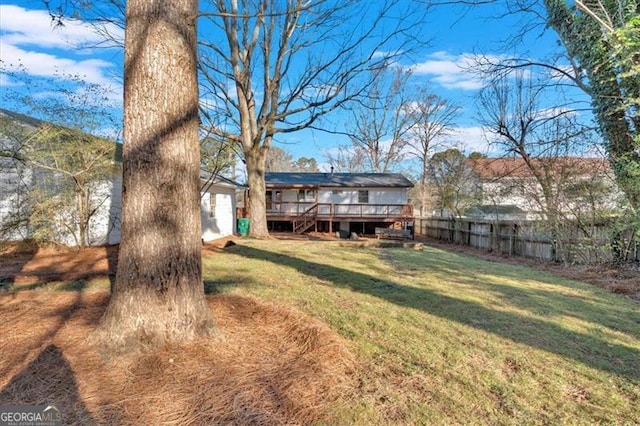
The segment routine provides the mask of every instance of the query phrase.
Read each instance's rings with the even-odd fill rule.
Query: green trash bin
[[[239,219],[238,220],[238,232],[241,236],[245,236],[247,235],[249,231],[250,221],[248,218],[241,218]]]

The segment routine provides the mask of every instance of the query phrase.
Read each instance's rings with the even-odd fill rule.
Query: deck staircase
[[[301,234],[308,230],[317,223],[318,203],[316,203],[310,207],[302,213],[295,217],[292,222],[293,224],[293,229],[294,233]]]

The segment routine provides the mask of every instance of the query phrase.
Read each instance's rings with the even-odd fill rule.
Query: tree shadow
[[[241,245],[228,248],[229,252],[245,257],[266,261],[293,268],[306,275],[330,282],[334,285],[370,295],[404,307],[415,309],[480,330],[538,349],[544,350],[581,363],[586,366],[633,380],[640,380],[640,351],[622,344],[606,341],[595,336],[571,330],[545,320],[522,316],[514,313],[494,310],[478,303],[440,294],[432,290],[405,285],[392,280],[381,279],[367,274],[309,261],[287,255]],[[549,297],[549,295],[541,295],[538,297]],[[597,317],[590,320],[597,321]]]
[[[55,291],[71,291],[82,292],[89,284],[88,278],[86,279],[81,279],[65,281],[59,284],[55,284]],[[24,291],[42,289],[52,289],[52,282],[47,281],[45,282],[39,282],[30,284],[22,285],[18,288],[11,288],[10,290]]]
[[[95,422],[80,395],[74,373],[63,353],[56,345],[49,344],[38,356],[6,385],[0,392],[0,405],[55,405],[60,412],[64,424],[94,424]]]
[[[205,294],[210,295],[216,295],[225,293],[228,288],[257,284],[255,280],[250,278],[248,272],[242,269],[236,270],[239,275],[231,276],[221,280],[203,280]]]
[[[86,289],[93,279],[108,278],[112,286],[115,279],[119,250],[119,245],[112,245],[101,248],[97,247],[73,250],[66,247],[39,255],[40,250],[36,249],[28,253],[4,253],[0,255],[0,291],[18,291],[45,288],[52,288],[59,290],[81,291]],[[107,267],[103,266],[106,260]]]
[[[22,241],[15,244],[14,249],[0,254],[0,265],[2,265],[2,269],[0,271],[0,291],[12,289],[16,283],[16,279],[25,266],[27,264],[37,255],[39,248],[36,243],[31,243],[28,241]]]
[[[407,269],[411,272],[428,271],[444,279],[454,273],[458,282],[473,288],[480,288],[482,292],[492,293],[504,301],[505,305],[510,305],[541,316],[566,316],[597,324],[640,339],[640,317],[634,305],[615,306],[607,299],[599,296],[598,293],[610,294],[604,290],[596,287],[588,293],[581,290],[571,281],[566,279],[559,279],[552,282],[545,280],[544,275],[537,274],[535,280],[544,285],[523,287],[509,285],[495,279],[495,274],[518,283],[523,281],[524,272],[530,272],[529,267],[515,266],[503,270],[499,263],[476,260],[477,264],[483,264],[481,268],[473,267],[460,270],[469,258],[448,252],[447,260],[437,256],[430,256],[426,264],[422,253],[402,251],[402,264],[392,260],[396,269]],[[635,322],[635,324],[625,326],[623,322]]]
[[[110,292],[113,292],[113,288],[114,288],[118,262],[119,258],[119,243],[114,245],[110,245],[106,247],[107,252],[108,272],[108,276],[110,284]]]
[[[3,317],[12,316],[16,318],[9,324],[5,324],[5,327],[13,327],[17,330],[27,330],[19,340],[14,339],[9,342],[20,347],[20,352],[16,351],[13,347],[7,348],[0,362],[0,377],[5,377],[12,371],[12,366],[21,365],[43,346],[47,345],[51,346],[52,342],[66,323],[72,319],[85,305],[83,293],[79,292],[69,293],[72,298],[68,303],[55,304],[51,307],[43,303],[43,292],[34,297],[25,292],[15,292],[2,297],[8,298],[2,301],[3,311]],[[98,325],[100,314],[85,317],[89,324]],[[39,317],[39,323],[35,327],[31,322],[35,316]],[[0,342],[4,341],[0,337]]]

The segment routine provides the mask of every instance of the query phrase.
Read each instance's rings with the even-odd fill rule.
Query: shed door
[[[233,217],[233,208],[230,194],[217,193],[215,194],[216,202],[215,210],[216,209],[215,215],[221,236],[225,236],[233,234],[234,230]]]

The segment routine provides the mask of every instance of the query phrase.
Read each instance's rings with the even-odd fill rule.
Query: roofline
[[[304,185],[302,184],[284,184],[280,185],[276,184],[265,184],[266,188],[294,189],[305,189],[316,188],[320,189],[325,188],[386,188],[411,188],[415,186],[414,184],[408,185],[346,185],[335,184],[331,185],[309,184]]]
[[[265,186],[268,188],[299,189],[312,188],[412,188],[416,186],[401,173],[354,173],[312,172],[268,172],[265,176]],[[307,182],[301,183],[295,182],[294,179],[279,178],[279,175],[285,176],[292,175],[313,176],[313,178],[306,178],[298,179]],[[365,182],[357,182],[349,181],[349,178],[345,183],[341,178],[347,177],[364,178]],[[388,176],[391,183],[386,183],[383,181],[374,182]],[[272,181],[267,180],[267,175],[271,175]],[[337,180],[331,179],[334,176],[339,177]],[[375,180],[373,182],[366,182],[366,180]]]
[[[248,186],[239,183],[223,176],[218,173],[211,182],[212,185],[218,185],[230,187],[241,188],[248,188]],[[210,179],[213,174],[203,169],[200,169],[200,180],[206,181]]]

